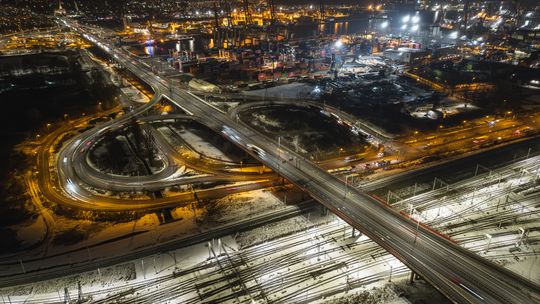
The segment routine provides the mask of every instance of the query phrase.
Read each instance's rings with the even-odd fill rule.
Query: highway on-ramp
[[[438,289],[456,303],[535,303],[540,301],[540,286],[459,246],[441,235],[401,214],[363,192],[357,189],[351,188],[338,179],[309,161],[289,150],[278,145],[275,141],[232,119],[226,114],[187,91],[169,86],[170,82],[163,78],[150,72],[150,69],[130,56],[126,51],[114,48],[111,44],[98,38],[82,26],[77,25],[66,20],[66,24],[82,34],[91,41],[97,44],[131,72],[154,88],[157,94],[165,94],[171,101],[195,116],[201,118],[200,122],[223,135],[287,179],[304,189],[320,202],[347,222],[367,235]],[[62,169],[62,178],[71,178],[73,164],[69,160],[65,163],[58,162]]]

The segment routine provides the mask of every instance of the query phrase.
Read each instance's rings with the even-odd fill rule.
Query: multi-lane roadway
[[[202,123],[219,133],[255,157],[281,175],[305,190],[320,202],[350,224],[363,232],[433,285],[453,301],[461,303],[532,303],[540,301],[540,286],[462,248],[424,226],[393,210],[360,190],[352,188],[316,165],[271,139],[236,121],[215,107],[187,91],[171,86],[168,80],[151,72],[149,68],[122,49],[114,48],[109,42],[99,39],[94,30],[91,31],[82,26],[66,21],[67,24],[106,51],[120,64],[154,88],[157,98],[165,96],[188,113],[193,114]],[[61,180],[65,189],[70,189],[70,181],[78,179],[74,170],[76,163],[75,155],[84,145],[84,140],[78,143],[73,141],[68,145],[70,152],[62,154],[66,160],[60,159],[58,163]],[[132,116],[136,116],[146,110],[151,104],[93,131],[93,136],[101,130],[123,123]],[[79,188],[75,187],[71,190],[75,196]]]

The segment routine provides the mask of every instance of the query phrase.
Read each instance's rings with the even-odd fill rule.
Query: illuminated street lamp
[[[409,16],[411,15],[407,15],[403,17],[402,20],[403,23],[407,23],[409,22],[411,17]]]
[[[417,241],[418,234],[419,230],[420,220],[420,213],[414,209],[413,208],[413,213],[414,215],[414,211],[416,211],[418,217],[416,220],[417,222],[416,231],[414,241],[414,245],[416,245]]]
[[[381,23],[381,28],[383,29],[387,28],[389,24],[388,21],[385,21]]]
[[[485,252],[487,253],[489,250],[492,238],[492,235],[488,234],[485,234],[485,235],[488,240],[488,241]]]

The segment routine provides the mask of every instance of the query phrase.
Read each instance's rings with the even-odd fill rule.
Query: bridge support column
[[[82,303],[82,299],[83,297],[82,293],[82,289],[80,281],[77,282],[78,288],[78,302],[81,303]]]
[[[411,274],[409,278],[409,284],[413,284],[414,279],[415,275],[414,271],[411,270]]]
[[[71,301],[68,289],[66,286],[64,289],[64,303],[70,303]]]
[[[321,205],[322,209],[321,210],[321,216],[327,216],[328,214],[328,210],[325,206]]]
[[[520,235],[519,240],[516,245],[518,245],[515,247],[518,247],[522,245],[523,243],[523,239],[526,233],[526,230],[524,228],[520,227],[519,226]]]

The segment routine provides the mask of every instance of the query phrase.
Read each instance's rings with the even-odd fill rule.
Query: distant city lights
[[[415,12],[417,13],[413,16],[407,15],[402,18],[402,23],[401,30],[404,31],[408,29],[409,28],[413,32],[415,32],[419,30],[419,25],[420,19],[419,12]],[[411,23],[410,27],[409,27],[409,23]]]

